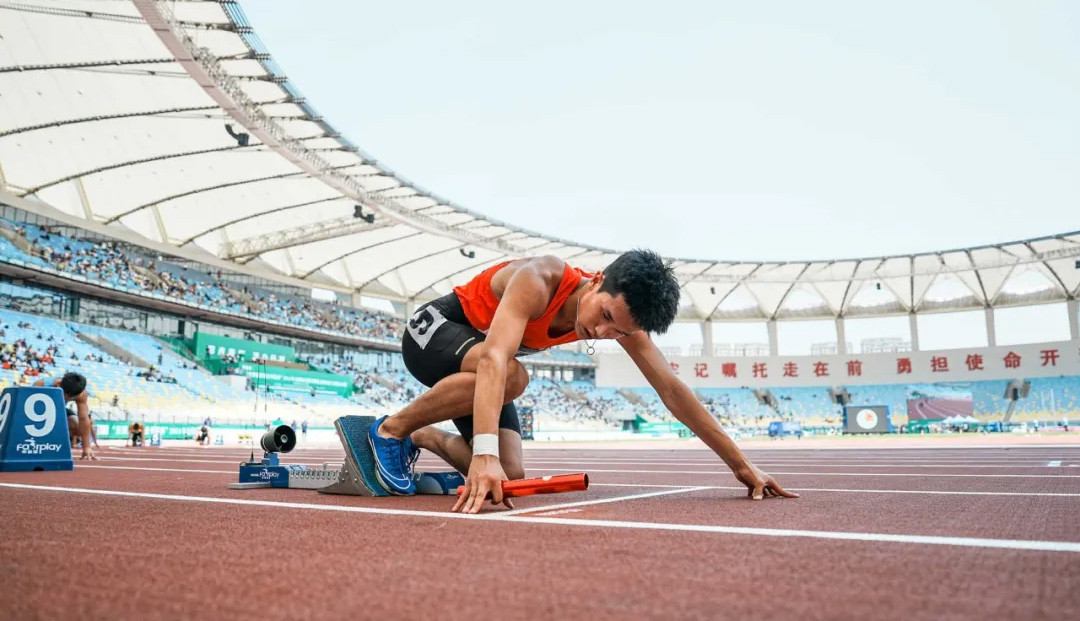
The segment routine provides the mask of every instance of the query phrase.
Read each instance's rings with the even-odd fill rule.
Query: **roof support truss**
[[[36,65],[17,65],[0,67],[0,74],[7,73],[18,73],[34,71],[61,70],[73,70],[97,68],[119,67],[135,65],[142,65],[176,63],[176,58],[139,59],[77,62],[40,64]]]
[[[287,205],[271,209],[231,220],[208,229],[203,230],[180,242],[179,246],[184,246],[205,235],[219,230],[224,231],[228,227],[252,219],[297,208],[340,200],[340,196],[332,196],[325,198]]]
[[[422,230],[413,233],[389,239],[373,244],[355,249],[341,255],[336,256],[320,264],[301,275],[300,278],[306,278],[330,264],[336,261],[342,260],[365,251],[373,249],[383,245],[424,234]]]
[[[0,139],[24,133],[46,129],[84,123],[160,115],[202,111],[218,110],[218,106],[212,105],[210,106],[198,106],[119,113],[108,115],[100,115],[55,121],[47,123],[10,129],[0,133]]]
[[[227,244],[224,250],[225,258],[236,259],[257,256],[269,251],[281,249],[367,231],[371,231],[398,225],[398,222],[383,218],[370,224],[364,220],[349,216],[311,223],[297,228],[276,231],[235,241]]]
[[[231,145],[224,147],[219,147],[161,155],[116,163],[89,170],[83,171],[33,187],[25,191],[22,195],[25,196],[33,194],[45,189],[71,180],[105,172],[116,169],[172,159],[241,149],[246,148],[235,145]]]
[[[105,220],[105,224],[109,224],[142,210],[160,205],[167,202],[201,193],[265,181],[300,177],[305,175],[301,171],[296,173],[278,174],[243,180],[224,183],[195,189],[167,196],[149,203],[143,204],[120,213]]]

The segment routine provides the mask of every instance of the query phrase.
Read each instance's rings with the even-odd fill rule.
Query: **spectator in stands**
[[[431,389],[396,415],[377,419],[369,431],[381,484],[394,494],[415,493],[409,466],[415,444],[434,452],[461,472],[468,472],[467,489],[452,510],[478,513],[489,491],[495,504],[503,502],[501,480],[522,477],[520,422],[512,401],[524,392],[530,377],[514,356],[583,339],[617,339],[652,386],[661,395],[668,410],[718,454],[756,500],[768,495],[795,497],[749,461],[688,388],[671,371],[668,364],[648,333],[667,331],[678,309],[679,285],[670,267],[654,252],[637,250],[620,255],[605,271],[592,274],[571,267],[557,257],[541,257],[501,263],[486,270],[465,285],[417,310],[409,322],[402,343],[403,359],[410,372]],[[446,433],[429,426],[451,418],[462,435]]]

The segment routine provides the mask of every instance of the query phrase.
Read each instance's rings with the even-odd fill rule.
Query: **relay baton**
[[[588,476],[585,472],[565,475],[547,476],[539,478],[506,481],[502,481],[502,489],[504,497],[519,497],[537,494],[545,494],[578,491],[585,491],[588,487]],[[458,486],[457,491],[458,496],[464,494],[467,490],[466,486]]]

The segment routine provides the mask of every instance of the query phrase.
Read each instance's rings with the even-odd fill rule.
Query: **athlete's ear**
[[[598,289],[602,285],[604,278],[604,274],[602,270],[596,272],[593,277],[591,284],[595,285]]]

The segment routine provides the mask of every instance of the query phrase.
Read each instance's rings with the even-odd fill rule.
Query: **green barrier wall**
[[[260,387],[266,386],[271,390],[296,391],[308,392],[313,389],[318,392],[331,392],[344,396],[350,395],[353,391],[353,383],[351,377],[316,371],[311,371],[267,366],[246,362],[238,365],[249,379],[254,382]]]
[[[190,347],[198,358],[212,360],[219,359],[227,354],[241,360],[253,360],[262,358],[286,362],[296,361],[296,351],[291,347],[257,342],[248,340],[238,339],[200,332],[196,334],[190,343]]]
[[[153,433],[160,433],[163,440],[188,440],[194,438],[202,424],[182,423],[146,423],[144,435],[147,441]],[[95,421],[95,426],[99,440],[128,439],[128,428],[131,421]],[[219,425],[211,427],[210,435],[213,438],[220,434],[232,436],[239,434],[250,434],[256,442],[265,432],[265,427],[259,426]],[[318,427],[310,426],[309,431],[328,429],[332,427]]]

